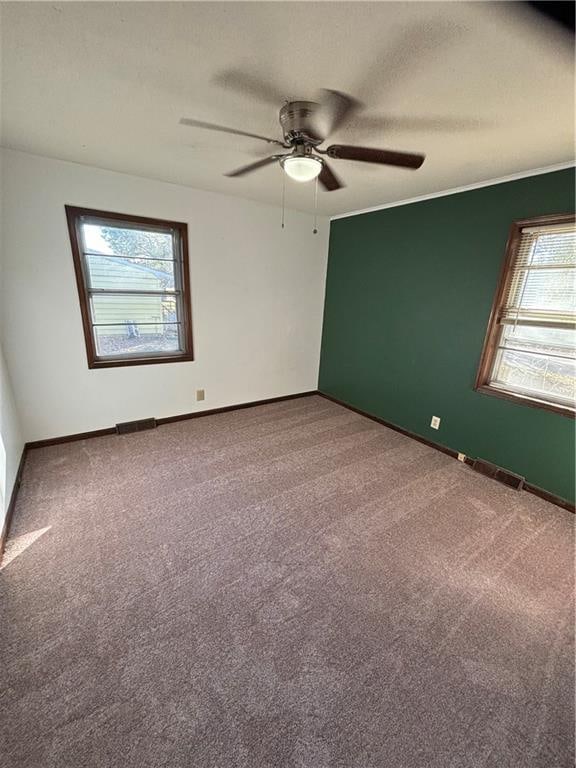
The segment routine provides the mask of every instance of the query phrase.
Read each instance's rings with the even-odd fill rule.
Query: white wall
[[[3,268],[4,254],[1,244],[1,225],[2,219],[0,210],[0,531],[2,531],[6,513],[11,497],[24,445],[24,441],[14,397],[11,379],[6,364],[3,351],[2,338],[3,325],[1,312],[4,302],[4,275]],[[0,157],[0,175],[2,169]]]
[[[3,526],[5,515],[11,496],[24,444],[11,383],[0,344],[0,480],[0,532]]]
[[[231,197],[3,149],[3,181],[4,211],[3,235],[5,292],[3,304],[4,348],[27,441],[104,428],[119,422],[151,416],[161,417],[315,389],[317,384],[329,222],[321,218],[317,235],[312,234],[312,217],[287,211],[285,230],[280,229],[280,209]],[[64,204],[188,222],[195,362],[92,370],[87,367],[80,312],[64,211]],[[195,388],[206,388],[206,401],[195,403]]]

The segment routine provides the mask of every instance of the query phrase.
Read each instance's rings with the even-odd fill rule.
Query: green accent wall
[[[419,435],[472,457],[479,457],[523,475],[531,483],[573,502],[575,494],[575,421],[569,417],[474,392],[474,381],[511,222],[521,218],[574,211],[574,168],[332,221],[331,226],[319,384],[319,390]],[[439,431],[429,427],[432,414],[442,417]]]

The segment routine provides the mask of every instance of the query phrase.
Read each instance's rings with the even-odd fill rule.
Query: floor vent
[[[116,430],[118,434],[127,434],[156,428],[157,424],[155,418],[149,418],[140,420],[116,424]]]
[[[524,486],[525,478],[481,459],[475,459],[471,467],[478,472],[494,479],[504,484],[517,490],[521,490]]]

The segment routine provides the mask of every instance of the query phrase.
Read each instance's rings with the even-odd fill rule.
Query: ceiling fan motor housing
[[[319,108],[319,104],[308,101],[292,101],[285,104],[280,111],[279,118],[286,143],[293,145],[308,143],[314,145],[320,144],[322,140],[315,137],[312,128],[311,122],[313,117]]]

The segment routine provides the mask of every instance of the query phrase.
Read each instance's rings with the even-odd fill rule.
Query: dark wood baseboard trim
[[[52,438],[45,439],[26,443],[26,449],[33,449],[45,447],[97,437],[115,434],[117,434],[117,431],[115,427],[111,427],[102,429]]]
[[[524,490],[525,490],[545,500],[569,511],[576,514],[576,505],[570,501],[558,496],[535,485],[524,482]]]
[[[458,452],[446,446],[436,443],[336,398],[320,391],[309,391],[244,403],[188,413],[157,419],[157,424],[161,425],[186,420],[289,400],[318,395],[404,435],[454,458],[458,459]],[[6,517],[0,541],[0,554],[3,548],[8,532],[27,450],[49,446],[96,437],[117,434],[115,426],[103,429],[26,443],[22,456]],[[524,490],[575,514],[575,505],[570,501],[556,495],[530,483],[524,483]],[[471,466],[475,462],[473,458],[467,456],[465,463]]]
[[[436,449],[456,459],[458,458],[458,452],[451,449],[446,446],[436,443],[418,435],[376,416],[371,414],[323,392],[318,391],[318,395],[391,429],[428,446]],[[576,509],[574,503],[529,483],[524,483],[524,490],[573,513],[575,513]],[[467,456],[464,463],[470,466],[474,463],[474,459]]]
[[[21,482],[28,447],[24,446],[21,456],[15,480],[3,525],[0,537],[0,560],[4,552],[6,542],[8,538],[17,497]]]
[[[428,446],[436,449],[454,458],[458,459],[458,452],[440,444],[436,443],[376,416],[371,414],[323,392],[319,391],[318,394],[322,397],[331,401],[367,418]],[[472,458],[466,457],[466,463],[470,465],[473,463]]]
[[[187,413],[168,417],[160,418],[156,420],[159,426],[165,424],[222,413],[284,401],[317,395],[317,390],[304,392],[243,403],[212,409]]]
[[[161,418],[156,420],[158,426],[178,421],[191,419],[248,408],[289,400],[317,395],[317,390],[298,393],[243,403],[212,409],[208,409]],[[117,434],[116,426],[97,430],[34,441],[26,443],[26,449],[33,449],[52,446],[64,443],[82,440],[97,437]]]

